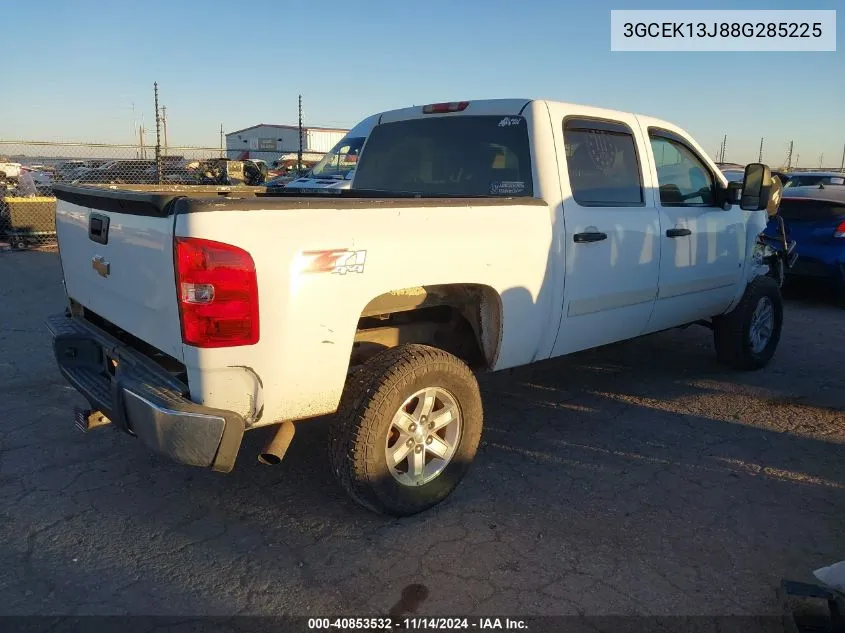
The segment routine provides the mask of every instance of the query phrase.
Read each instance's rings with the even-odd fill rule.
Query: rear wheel
[[[777,282],[769,276],[761,276],[752,281],[748,286],[742,299],[733,311],[714,319],[714,341],[718,358],[721,362],[736,369],[755,370],[767,366],[774,354],[780,339],[783,319],[783,305],[780,290]]]
[[[360,504],[376,512],[398,516],[412,515],[432,507],[447,497],[457,486],[468,470],[480,440],[483,414],[480,394],[474,375],[461,360],[442,350],[422,345],[412,344],[386,350],[365,363],[349,380],[339,411],[332,423],[329,438],[330,460],[334,474],[350,496]]]

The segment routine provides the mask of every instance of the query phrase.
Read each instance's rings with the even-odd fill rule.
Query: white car
[[[349,192],[330,197],[219,187],[132,190],[132,186],[56,186],[58,237],[68,311],[49,320],[56,360],[66,379],[88,399],[89,408],[75,412],[79,427],[115,426],[177,462],[224,471],[233,469],[245,431],[276,424],[276,435],[261,454],[264,462],[279,462],[292,438],[295,424],[333,413],[329,440],[332,471],[357,502],[379,512],[409,516],[445,499],[468,471],[482,434],[483,408],[475,373],[506,369],[675,327],[700,324],[712,329],[717,357],[730,367],[752,371],[768,365],[779,343],[783,314],[780,290],[772,278],[759,235],[766,226],[771,180],[767,166],[748,165],[741,198],[700,146],[681,127],[647,116],[552,101],[505,99],[432,104],[381,113],[368,137]]]
[[[7,161],[0,161],[0,182],[11,180],[15,180],[19,177],[22,165],[20,163]]]
[[[361,156],[368,135],[378,121],[378,114],[367,118],[357,124],[320,161],[307,175],[293,180],[285,186],[292,190],[329,189],[350,189],[356,166]]]

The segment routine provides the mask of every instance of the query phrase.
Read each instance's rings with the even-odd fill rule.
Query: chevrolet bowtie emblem
[[[110,272],[110,264],[106,262],[102,256],[95,256],[92,260],[92,267],[100,276],[105,277],[109,276]]]

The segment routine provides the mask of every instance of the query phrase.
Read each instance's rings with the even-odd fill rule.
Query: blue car
[[[788,273],[788,277],[798,278],[805,277],[827,279],[835,282],[840,291],[845,291],[845,186],[821,186],[789,187],[784,189],[779,214],[785,224],[787,239],[796,242],[795,252],[798,258]],[[771,238],[778,238],[780,231],[776,217],[768,224],[765,234]]]

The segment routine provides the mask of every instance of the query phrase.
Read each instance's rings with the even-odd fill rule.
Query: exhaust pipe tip
[[[266,465],[277,465],[282,461],[282,457],[269,452],[263,452],[259,454],[258,459],[259,462]]]
[[[295,431],[294,424],[289,421],[281,423],[271,440],[265,446],[258,456],[258,462],[267,465],[276,465],[280,463],[284,457],[293,439]]]

